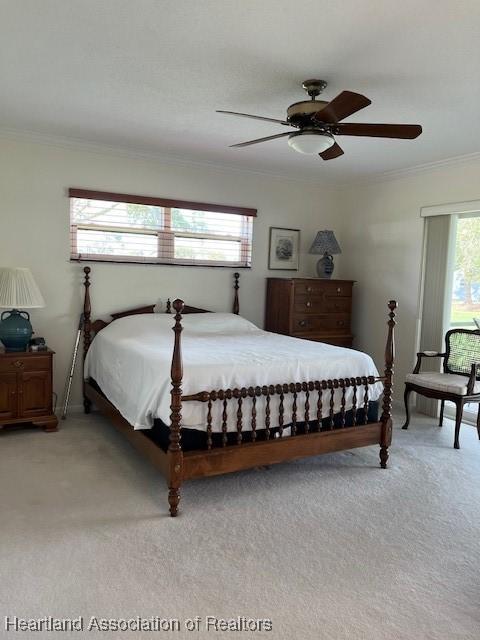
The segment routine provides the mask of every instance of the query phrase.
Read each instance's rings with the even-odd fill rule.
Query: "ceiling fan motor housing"
[[[295,103],[289,106],[287,110],[287,120],[293,124],[309,121],[314,114],[319,111],[329,103],[322,100],[309,100]]]

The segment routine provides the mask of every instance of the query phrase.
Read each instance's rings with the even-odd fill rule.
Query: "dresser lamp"
[[[6,351],[25,351],[33,334],[29,313],[23,309],[40,308],[45,306],[44,300],[29,269],[25,268],[14,268],[0,267],[0,308],[11,309],[0,314],[0,340],[3,344]]]
[[[311,254],[321,254],[322,256],[317,263],[317,273],[320,278],[326,279],[330,278],[334,270],[333,254],[341,254],[341,250],[336,239],[333,231],[329,230],[320,230],[317,234],[309,252]]]

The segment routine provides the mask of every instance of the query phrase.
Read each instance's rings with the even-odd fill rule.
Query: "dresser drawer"
[[[311,294],[299,294],[295,296],[294,303],[294,311],[296,314],[307,313],[350,313],[351,309],[351,297],[339,297],[327,295],[319,297]]]
[[[18,354],[5,356],[0,359],[0,372],[14,372],[31,371],[50,370],[50,365],[51,357],[47,355],[43,356],[28,357],[22,357],[21,353]]]
[[[350,314],[345,313],[313,315],[305,314],[295,314],[293,318],[292,329],[295,334],[303,332],[321,332],[325,331],[331,333],[349,333],[350,329]]]
[[[310,341],[321,342],[332,345],[341,347],[352,348],[353,340],[353,336],[350,334],[346,335],[342,334],[337,335],[329,334],[315,333],[309,334],[295,333],[294,336],[300,338],[305,339]]]
[[[353,283],[349,282],[322,280],[313,281],[296,281],[294,286],[295,290],[295,299],[299,296],[305,295],[318,296],[323,296],[327,295],[334,296],[340,296],[351,297]]]

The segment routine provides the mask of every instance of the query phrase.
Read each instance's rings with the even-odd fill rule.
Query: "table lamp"
[[[25,351],[33,333],[29,314],[22,309],[40,308],[45,306],[44,300],[28,268],[16,268],[0,267],[0,308],[12,309],[1,313],[0,320],[0,340],[3,344],[6,351]]]
[[[309,252],[311,254],[322,254],[323,257],[318,260],[317,265],[317,273],[320,278],[330,278],[334,269],[333,254],[341,254],[341,250],[336,239],[333,231],[329,230],[320,230],[317,234]]]

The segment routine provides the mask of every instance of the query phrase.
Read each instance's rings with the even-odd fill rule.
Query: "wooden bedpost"
[[[239,288],[239,283],[240,273],[236,272],[232,275],[234,275],[234,296],[233,309],[233,313],[237,315],[239,314],[239,296],[238,292]]]
[[[382,468],[386,468],[389,456],[388,449],[391,443],[392,437],[392,419],[391,415],[392,403],[393,370],[394,366],[395,350],[394,328],[396,324],[395,319],[395,311],[397,307],[397,301],[391,300],[388,304],[389,311],[388,332],[387,341],[385,351],[385,378],[381,421],[382,427],[380,455],[380,463]]]
[[[84,278],[84,288],[85,290],[84,295],[83,318],[83,361],[84,361],[91,343],[91,305],[89,289],[90,287],[90,275],[91,269],[87,265],[83,270],[85,275]],[[86,414],[90,413],[91,407],[91,400],[83,393],[83,400],[84,410]]]
[[[171,381],[172,385],[171,394],[171,420],[168,451],[169,467],[169,494],[168,498],[170,509],[170,515],[174,518],[177,514],[180,497],[179,489],[181,485],[183,461],[183,454],[181,448],[181,424],[182,390],[181,386],[183,375],[183,369],[181,349],[181,333],[183,329],[181,322],[184,303],[181,299],[176,299],[173,303],[175,324],[173,328],[174,334],[174,347],[171,368]]]

